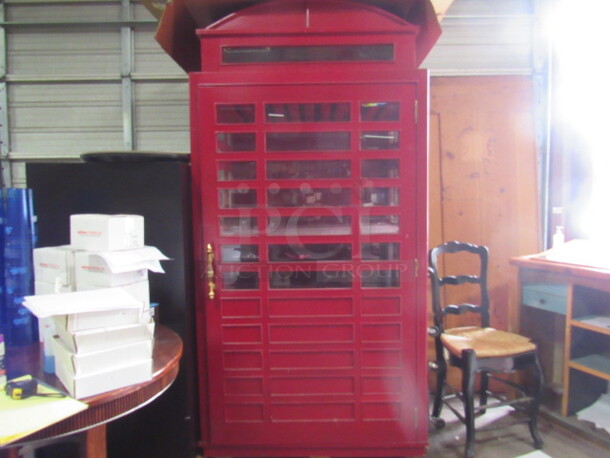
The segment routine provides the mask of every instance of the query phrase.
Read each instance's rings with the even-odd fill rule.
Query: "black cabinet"
[[[123,162],[119,161],[74,163],[32,163],[27,165],[27,186],[33,189],[35,211],[38,217],[39,247],[69,244],[69,216],[76,213],[135,214],[143,215],[145,219],[145,243],[158,248],[172,260],[163,262],[165,274],[149,274],[151,301],[158,303],[158,321],[177,332],[184,341],[184,352],[178,377],[169,390],[147,406],[108,425],[108,456],[112,458],[190,457],[196,455],[198,423],[194,345],[194,302],[192,288],[192,252],[190,186],[190,165],[182,160],[168,160],[162,157],[151,160]]]

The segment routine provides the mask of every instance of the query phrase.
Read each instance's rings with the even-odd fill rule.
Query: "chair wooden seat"
[[[520,354],[534,351],[537,347],[529,339],[520,335],[488,327],[484,328],[476,326],[468,326],[464,327],[451,328],[444,330],[440,337],[445,348],[455,356],[460,357],[463,350],[474,350],[477,358],[502,357],[514,356]]]
[[[541,448],[544,444],[537,431],[537,419],[543,382],[542,372],[538,359],[536,345],[525,337],[490,327],[489,299],[487,285],[488,251],[486,247],[455,241],[446,243],[429,250],[429,271],[431,286],[434,326],[428,332],[435,340],[436,360],[430,365],[438,374],[431,415],[432,422],[439,428],[445,425],[440,416],[444,404],[466,425],[465,457],[470,458],[474,456],[475,444],[475,415],[484,413],[489,408],[509,405],[526,414],[530,432],[536,448]],[[488,391],[490,377],[497,373],[511,373],[516,371],[529,371],[531,383],[527,387],[504,378],[494,377],[500,384],[508,385],[511,390],[516,390],[519,395],[511,399],[502,394],[498,403],[487,404],[488,396],[495,394]],[[454,408],[451,402],[456,396],[446,393],[448,365],[460,368],[462,376],[461,390],[452,389],[463,403],[463,414]],[[445,328],[446,316],[467,314],[465,313],[479,315],[479,325]],[[480,386],[476,391],[479,396],[479,407],[474,407],[475,383],[476,376],[480,375]],[[441,273],[456,267],[460,270],[460,274],[442,275]],[[446,259],[445,255],[457,255],[458,262],[450,263],[456,259]],[[465,299],[467,302],[450,302],[452,297]],[[474,274],[463,271],[476,265]],[[460,288],[466,288],[465,292],[456,294]]]

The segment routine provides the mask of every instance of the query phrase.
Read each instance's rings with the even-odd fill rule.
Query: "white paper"
[[[93,290],[34,296],[25,296],[23,305],[39,318],[43,318],[52,316],[88,312],[92,312],[133,308],[142,308],[142,302],[138,300],[122,288],[103,288]]]
[[[55,397],[35,396],[18,400],[11,399],[2,389],[0,393],[0,447],[8,444],[43,428],[73,415],[87,408],[87,404],[68,397]],[[42,383],[38,383],[38,392],[44,394],[55,394],[60,391],[51,388]],[[32,378],[29,376],[19,377],[20,380]]]
[[[603,269],[610,269],[610,245],[606,243],[593,242],[589,240],[575,239],[544,252],[542,257],[548,260],[553,261],[574,264]]]
[[[602,328],[610,329],[610,316],[594,316],[578,319],[579,322]]]
[[[147,247],[132,250],[93,252],[91,254],[101,257],[107,264],[112,273],[122,273],[135,270],[146,269],[156,273],[165,273],[159,261],[164,260],[170,260],[161,252],[156,247],[146,246]]]
[[[602,428],[610,432],[610,395],[606,394],[602,394],[598,400],[588,407],[576,413],[577,418],[580,420],[585,420],[594,423],[598,428]]]
[[[535,451],[516,457],[517,458],[552,458],[552,457],[539,450],[535,450]]]

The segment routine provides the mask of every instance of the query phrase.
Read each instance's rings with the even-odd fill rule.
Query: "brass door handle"
[[[207,244],[206,248],[207,258],[207,262],[206,273],[208,281],[208,295],[209,299],[215,299],[215,293],[216,285],[214,281],[215,277],[214,267],[214,263],[215,257],[213,248],[211,244]]]

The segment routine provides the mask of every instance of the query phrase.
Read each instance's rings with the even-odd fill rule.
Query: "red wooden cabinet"
[[[289,0],[268,2],[243,10],[198,32],[201,41],[202,71],[191,74],[192,151],[197,269],[197,320],[203,444],[207,456],[394,456],[423,454],[427,441],[426,330],[427,143],[427,72],[415,69],[415,41],[419,28],[379,9],[350,1]]]

